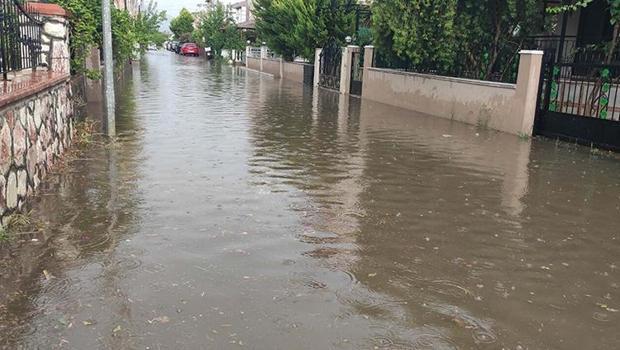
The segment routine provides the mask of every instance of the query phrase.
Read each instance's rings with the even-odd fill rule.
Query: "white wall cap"
[[[519,53],[519,54],[524,55],[524,54],[535,55],[544,55],[544,51],[538,50],[521,50]]]

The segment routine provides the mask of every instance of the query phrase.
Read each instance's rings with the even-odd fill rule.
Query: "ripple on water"
[[[471,330],[472,337],[477,344],[489,344],[497,342],[497,335],[493,332],[491,322],[488,320],[479,319],[466,311],[457,306],[451,305],[432,303],[428,303],[426,306],[438,314],[449,317],[452,323],[456,324],[459,327],[464,329]]]
[[[433,280],[427,289],[443,295],[459,298],[463,298],[467,297],[476,298],[475,294],[470,290],[462,286],[458,283],[454,281],[448,280]]]

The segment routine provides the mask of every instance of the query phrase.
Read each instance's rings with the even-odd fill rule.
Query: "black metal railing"
[[[410,60],[402,59],[386,53],[379,50],[375,53],[373,67],[425,74],[451,77],[478,80],[509,83],[516,83],[519,63],[519,56],[520,46],[511,50],[507,53],[496,58],[496,64],[490,65],[484,61],[485,54],[479,56],[483,58],[476,67],[472,65],[464,64],[466,61],[461,58],[468,55],[465,53],[460,53],[456,55],[454,64],[443,66],[428,62],[419,64],[414,63]]]
[[[28,6],[17,0],[0,0],[0,72],[4,80],[8,79],[7,73],[30,68],[35,69],[40,63],[42,22],[38,20],[39,14],[32,11]]]
[[[340,79],[342,56],[342,47],[333,37],[323,49],[320,55],[319,65],[319,85],[323,87],[336,90],[340,90]]]
[[[541,50],[545,52],[545,55],[555,62],[561,63],[576,64],[590,63],[591,64],[620,64],[620,47],[610,50],[609,43],[592,38],[571,36],[567,36],[563,38],[559,36],[534,36],[529,38],[527,44],[528,48]]]
[[[544,74],[548,74],[544,81],[544,95],[541,101],[541,106],[545,111],[594,118],[616,121],[620,121],[620,65],[610,64],[562,63],[549,64],[549,68]]]

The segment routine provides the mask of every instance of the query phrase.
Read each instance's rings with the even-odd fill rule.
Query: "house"
[[[546,31],[539,36],[534,37],[533,48],[544,51],[538,110],[535,129],[537,134],[558,138],[620,151],[620,48],[608,45],[614,40],[614,30],[611,20],[610,6],[608,0],[594,0],[587,6],[572,12],[563,12],[556,15],[549,15],[545,9],[565,4],[567,0],[543,0],[547,25]]]
[[[255,19],[252,12],[253,8],[253,0],[243,0],[238,2],[237,2],[230,5],[230,8],[237,27],[243,30],[253,30],[256,28],[255,23]]]
[[[546,12],[551,7],[561,6],[564,1],[560,0],[543,0],[545,11],[545,19],[548,24],[546,29],[540,35],[535,37],[537,48],[542,49],[548,54],[554,54],[554,60],[568,63],[585,62],[592,63],[596,61],[603,62],[607,53],[602,46],[613,39],[613,26],[610,21],[611,17],[608,0],[595,0],[585,8],[580,8],[572,12],[566,12],[553,15]]]
[[[135,16],[139,13],[141,4],[141,0],[114,0],[114,4],[117,9],[123,10],[127,10],[130,14]]]

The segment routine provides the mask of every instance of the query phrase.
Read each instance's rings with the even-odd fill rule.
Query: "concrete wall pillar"
[[[284,62],[282,57],[280,57],[279,60],[279,77],[280,79],[284,79]]]
[[[375,50],[374,46],[370,45],[371,46],[365,46],[364,49],[364,69],[370,68],[374,66],[374,56]]]
[[[532,136],[533,132],[538,96],[540,78],[542,66],[543,51],[524,50],[520,52],[520,60],[518,73],[516,90],[513,109],[514,117],[521,121],[521,126],[520,135]]]
[[[340,94],[349,94],[350,90],[351,76],[351,69],[353,61],[353,53],[360,53],[360,46],[350,45],[343,49],[341,64],[340,79]]]
[[[268,47],[264,45],[262,45],[261,48],[260,66],[260,71],[263,72],[263,62],[267,57],[268,51]]]
[[[321,58],[322,48],[318,48],[315,50],[314,71],[314,80],[313,84],[316,88],[317,87],[319,86],[320,78],[320,67],[321,61],[320,63]]]

